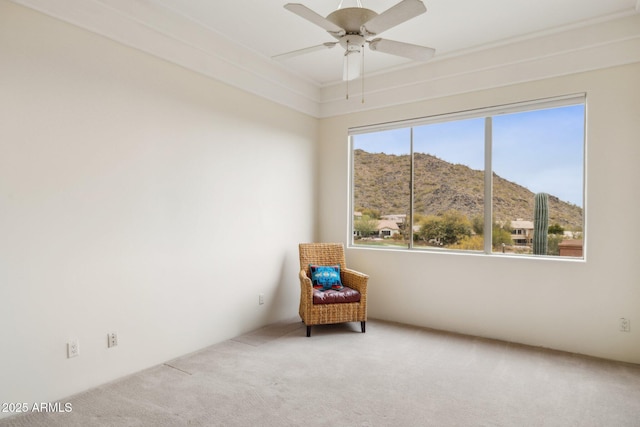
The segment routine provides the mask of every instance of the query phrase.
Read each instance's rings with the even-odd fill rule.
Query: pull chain
[[[349,100],[349,59],[348,50],[345,54],[346,66],[345,74],[346,76],[346,100]]]
[[[362,51],[361,72],[362,93],[362,98],[361,103],[364,104],[365,100],[364,101],[365,87],[365,68],[364,64],[365,60],[365,52],[364,45],[361,47]]]

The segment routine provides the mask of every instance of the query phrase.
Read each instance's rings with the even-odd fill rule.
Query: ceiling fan
[[[361,75],[363,61],[360,53],[364,54],[364,45],[368,44],[371,50],[403,57],[418,61],[425,61],[434,56],[435,49],[428,47],[380,38],[371,38],[414,17],[426,12],[426,8],[421,0],[403,0],[380,14],[363,7],[360,0],[357,0],[357,7],[350,7],[342,8],[342,0],[336,10],[325,18],[300,3],[287,3],[284,8],[322,28],[338,40],[274,56],[273,59],[281,60],[316,51],[332,48],[339,44],[345,51],[344,57],[343,80],[353,80]]]

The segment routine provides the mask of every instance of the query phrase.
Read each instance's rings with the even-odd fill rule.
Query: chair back
[[[299,248],[300,269],[305,270],[308,276],[310,276],[309,268],[309,264],[326,265],[340,265],[341,270],[346,268],[344,248],[342,243],[300,243]]]

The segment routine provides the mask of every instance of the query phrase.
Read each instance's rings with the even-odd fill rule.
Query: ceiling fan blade
[[[354,51],[346,51],[344,55],[343,80],[347,81],[349,80],[353,80],[359,77],[361,73],[362,61],[362,57],[360,51]]]
[[[404,0],[394,6],[378,15],[362,25],[361,32],[366,35],[374,35],[379,34],[414,17],[426,12],[426,8],[424,4],[421,0]]]
[[[338,42],[327,42],[322,44],[293,51],[273,56],[272,59],[277,60],[284,60],[301,55],[321,50],[333,48]]]
[[[283,6],[284,8],[309,21],[319,26],[327,31],[331,34],[337,37],[340,37],[346,33],[346,31],[317,13],[303,5],[298,3],[289,3]]]
[[[407,43],[384,39],[377,38],[369,42],[371,50],[377,51],[407,58],[419,61],[426,61],[432,58],[435,53],[435,49],[431,48]]]

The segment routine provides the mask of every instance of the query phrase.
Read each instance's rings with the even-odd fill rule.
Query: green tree
[[[472,234],[472,228],[471,223],[467,217],[461,213],[455,210],[450,210],[436,216],[433,215],[425,217],[422,221],[418,234],[420,238],[427,242],[436,242],[441,245],[448,246],[455,244],[462,240],[465,236],[470,237]]]
[[[441,217],[433,215],[429,215],[422,218],[420,223],[420,227],[418,233],[417,232],[418,237],[426,242],[433,241],[438,241],[443,237],[442,226],[442,221]]]
[[[553,224],[554,225],[549,226],[548,231],[549,234],[562,235],[564,235],[564,228],[557,223]]]
[[[512,245],[513,243],[511,236],[512,232],[510,225],[507,223],[498,222],[494,220],[492,224],[492,234],[491,232],[492,243],[494,250],[501,248],[502,244],[508,245]],[[466,245],[469,247],[458,247],[461,249],[482,249],[482,247],[476,247],[483,242],[484,220],[483,216],[476,216],[471,221],[472,230],[475,234],[474,239],[471,239],[466,242],[462,242],[462,246]]]
[[[381,215],[380,211],[376,209],[368,208],[364,208],[360,210],[360,211],[363,217],[367,216],[372,219],[380,219]]]
[[[513,243],[511,236],[512,231],[509,226],[504,226],[494,221],[492,228],[492,245],[495,251],[499,249],[503,244],[508,245],[512,245]]]
[[[412,221],[410,212],[405,215],[405,220],[400,224],[398,224],[400,232],[399,236],[395,234],[396,240],[404,240],[408,242],[411,238],[413,233],[412,226],[413,221]]]
[[[369,237],[377,232],[377,227],[378,221],[375,219],[367,215],[363,215],[354,221],[354,230],[362,237]]]
[[[548,237],[548,250],[547,254],[550,255],[554,255],[558,256],[560,255],[559,248],[559,244],[563,241],[563,237],[562,235],[554,234],[550,234]]]
[[[508,221],[501,221],[499,222],[494,220],[491,229],[491,244],[494,250],[502,250],[502,245],[513,245],[513,240],[511,240],[511,233],[513,233],[511,226]]]
[[[474,232],[478,235],[483,235],[484,233],[484,217],[480,215],[476,215],[472,220],[472,228]]]

